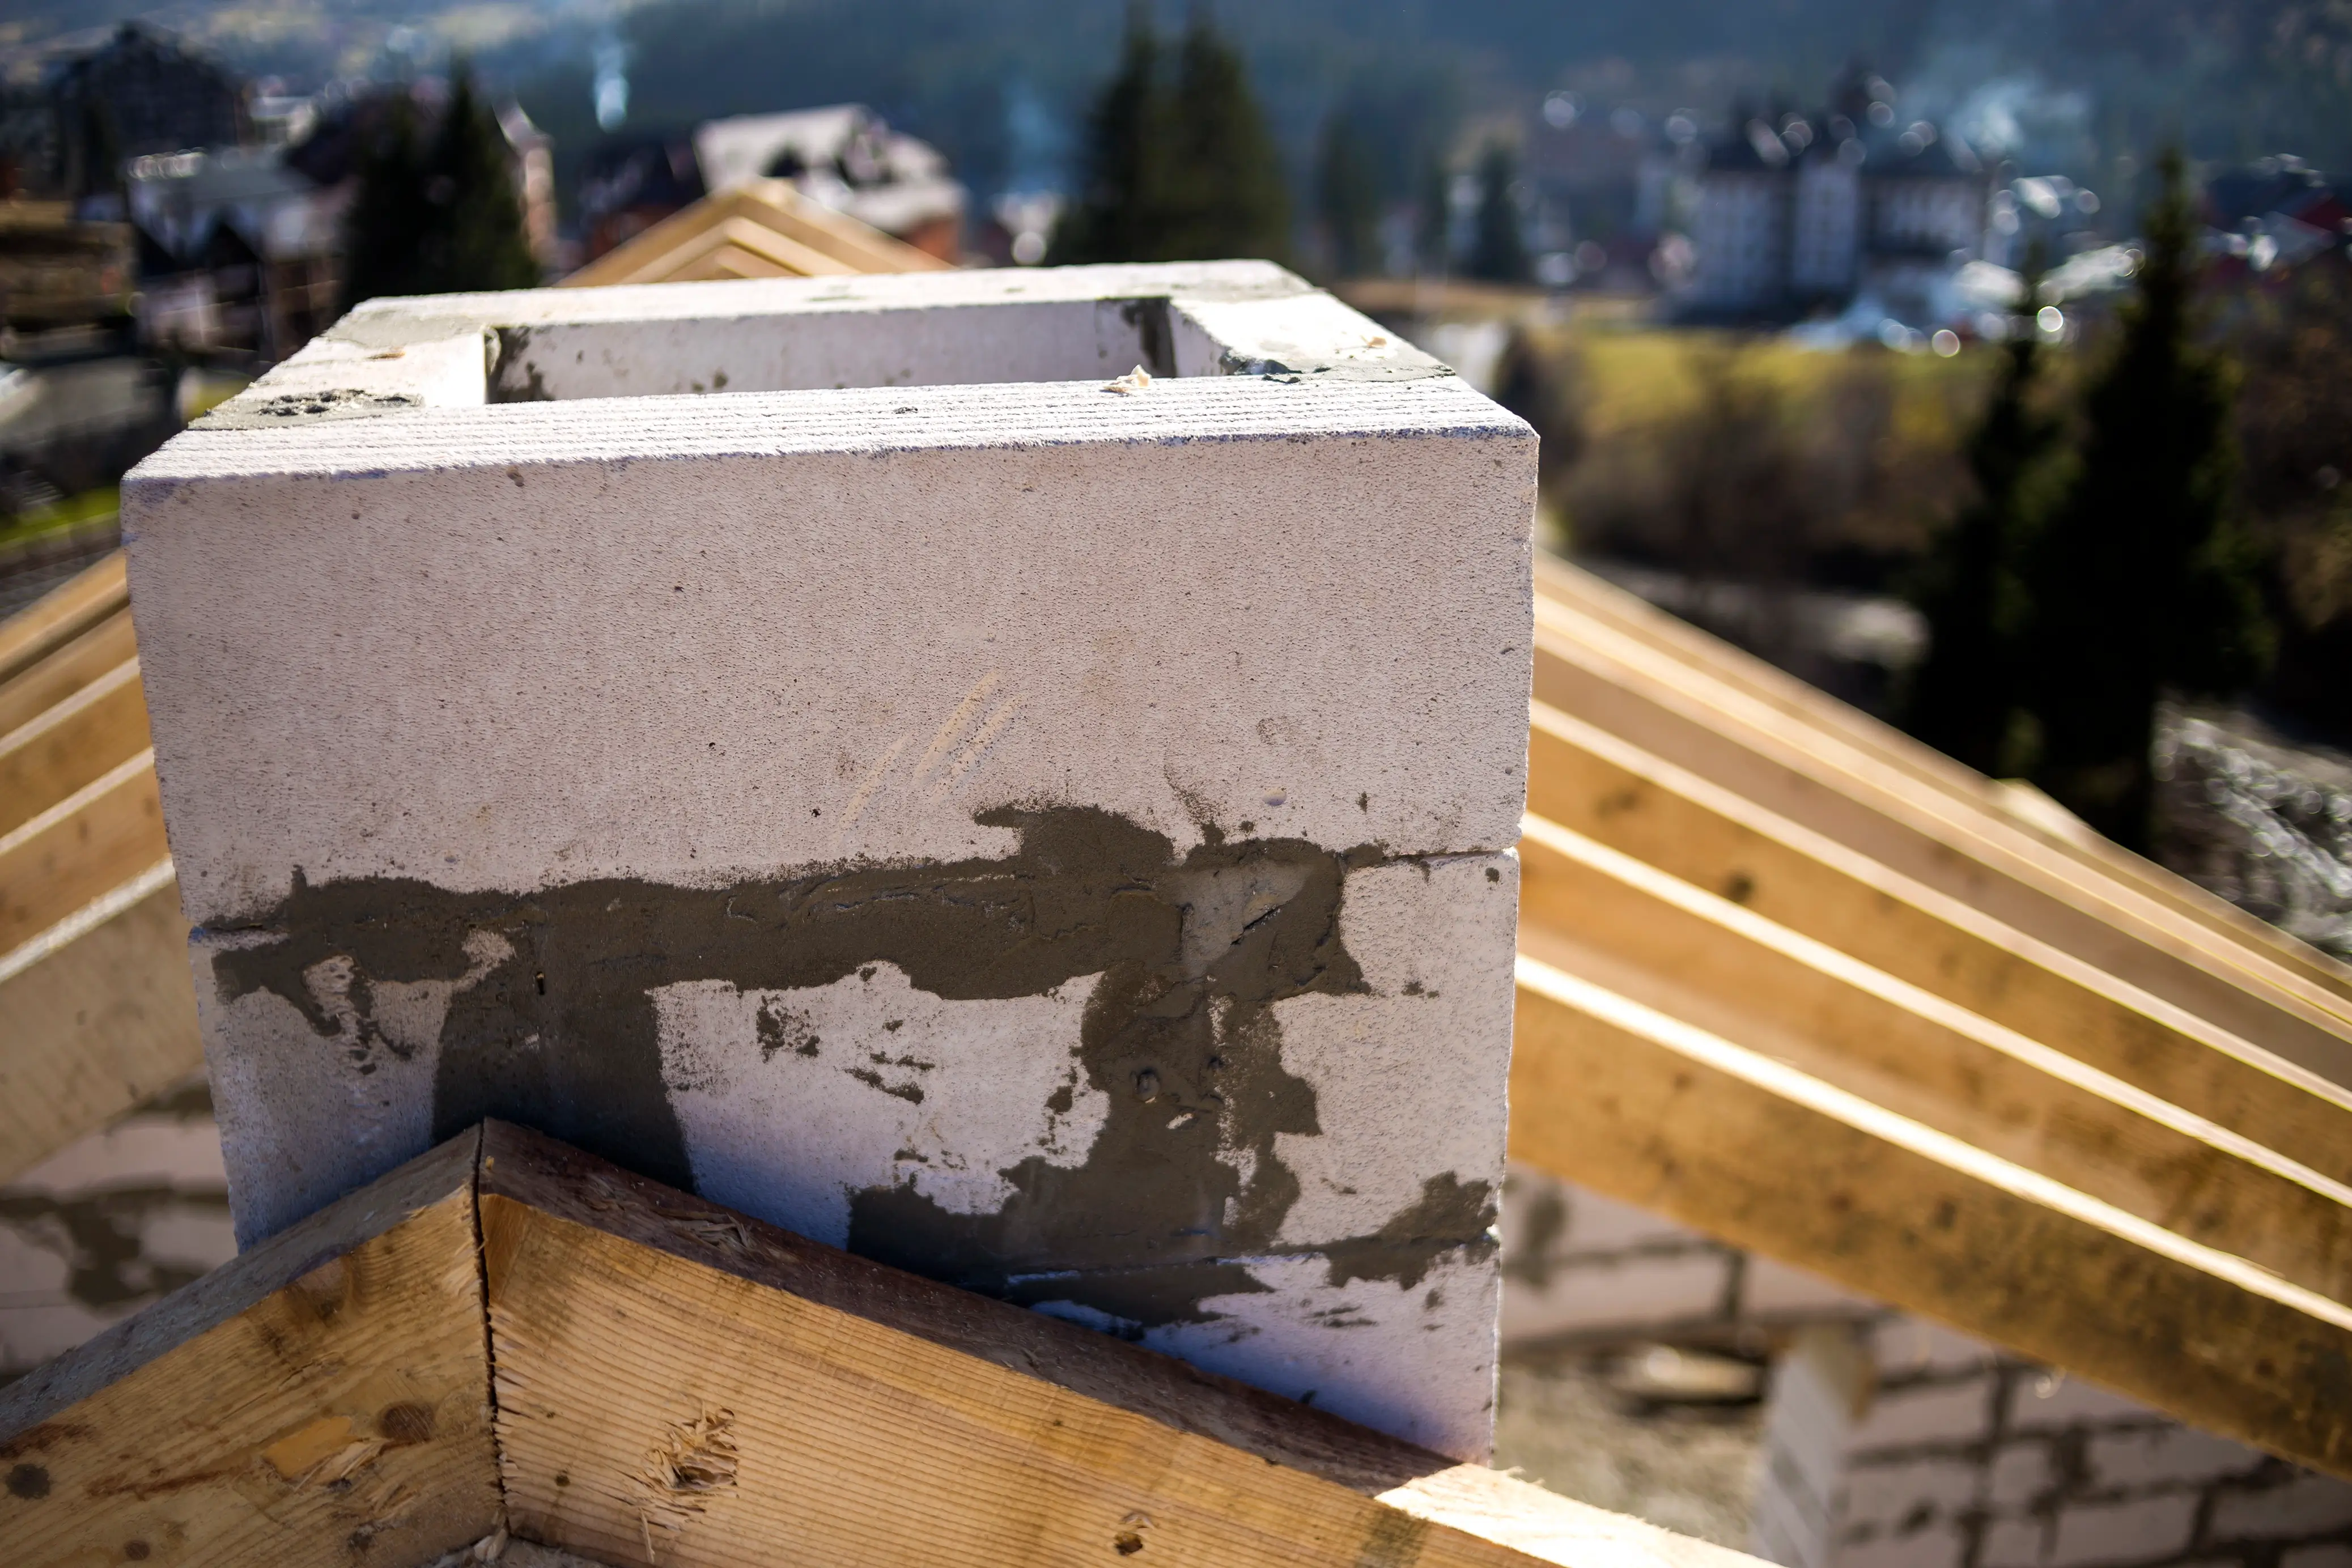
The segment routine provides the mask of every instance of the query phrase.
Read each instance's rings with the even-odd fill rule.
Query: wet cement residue
[[[848,870],[706,890],[603,879],[532,894],[453,894],[411,879],[305,883],[247,929],[275,938],[217,953],[215,967],[225,1002],[264,990],[290,1002],[364,1074],[397,1046],[373,1023],[370,984],[454,981],[433,1093],[436,1140],[490,1115],[528,1124],[674,1186],[692,1186],[688,1156],[664,1081],[654,993],[666,986],[715,979],[748,991],[824,987],[878,961],[897,965],[914,986],[947,999],[1028,998],[1099,974],[1082,1023],[1078,1071],[1108,1099],[1107,1120],[1083,1165],[1071,1169],[1035,1155],[1002,1173],[1014,1195],[994,1214],[951,1214],[907,1184],[853,1194],[849,1249],[989,1294],[1025,1301],[1076,1301],[1139,1329],[1207,1317],[1203,1299],[1262,1290],[1234,1258],[1281,1251],[1274,1240],[1299,1187],[1276,1154],[1276,1134],[1319,1133],[1313,1089],[1284,1069],[1273,1004],[1292,997],[1362,991],[1362,977],[1341,940],[1338,913],[1346,872],[1382,858],[1280,839],[1207,843],[1179,858],[1168,838],[1107,812],[992,810],[975,820],[1020,831],[1020,851],[1003,859]],[[1440,1250],[1482,1246],[1492,1207],[1485,1184],[1444,1177],[1376,1234],[1331,1249],[1334,1283],[1374,1277],[1416,1285]],[[756,1023],[764,1058],[821,1049],[808,1020],[772,1003]],[[351,1032],[341,1002],[314,994],[310,972],[333,960],[350,966]]]
[[[1391,1217],[1374,1235],[1337,1242],[1322,1249],[1329,1261],[1328,1283],[1339,1287],[1355,1280],[1390,1280],[1407,1289],[1418,1286],[1440,1256],[1464,1247],[1467,1238],[1474,1256],[1484,1258],[1496,1245],[1486,1234],[1498,1218],[1498,1206],[1491,1184],[1482,1179],[1463,1183],[1454,1172],[1426,1178],[1420,1200]]]
[[[145,1250],[148,1229],[154,1221],[176,1212],[212,1211],[226,1217],[226,1195],[217,1190],[189,1190],[159,1184],[116,1186],[69,1198],[29,1189],[0,1191],[0,1224],[37,1248],[60,1254],[67,1262],[66,1297],[84,1306],[104,1312],[143,1304],[202,1278],[214,1260],[194,1260],[152,1257]]]

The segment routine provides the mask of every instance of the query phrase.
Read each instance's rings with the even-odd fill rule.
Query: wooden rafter
[[[1840,1088],[2198,1243],[2227,1250],[2336,1301],[2352,1300],[2352,1189],[2224,1129],[1721,898],[1561,828],[1531,817],[1523,835],[1521,951],[1794,1066]]]
[[[711,193],[646,229],[563,279],[562,287],[591,287],[699,280],[722,277],[825,276],[939,270],[949,265],[919,249],[803,195],[788,181],[764,180]]]
[[[1534,1166],[1762,1253],[1815,1270],[1855,1291],[1954,1325],[2130,1396],[2183,1419],[2340,1476],[2352,1477],[2352,1311],[2214,1246],[2198,1243],[1802,1070],[1522,953],[1512,1079],[1511,1150]]]
[[[1968,812],[1942,794],[1912,786],[1817,729],[1743,695],[1567,606],[1538,598],[1534,681],[1536,697],[1888,867],[2322,1076],[2352,1085],[2352,1001],[2319,980],[2329,961],[2314,952],[2309,964],[2292,967],[2117,880],[2082,873],[2023,828]]]
[[[1995,782],[1761,660],[1687,624],[1587,571],[1555,559],[1538,559],[1534,568],[1538,592],[1546,601],[1580,612],[1686,668],[1704,680],[1784,716],[1833,749],[1848,751],[1943,799],[1959,817],[1995,835],[2020,832],[2076,864],[2087,883],[2114,883],[2168,909],[2178,918],[2204,927],[2249,956],[2258,970],[2273,965],[2352,1000],[2351,967],[2076,823],[2062,831],[2016,810],[2014,798]]]
[[[1627,1568],[1735,1568],[1748,1559],[1385,1437],[1076,1326],[941,1287],[772,1228],[512,1127],[488,1123],[334,1206],[0,1394],[0,1536],[27,1567],[133,1557],[178,1564],[419,1563],[500,1531],[618,1563],[1179,1563],[1509,1564],[1616,1563]]]
[[[2352,1092],[1838,842],[1580,720],[1538,703],[1531,715],[1529,811],[1785,927],[2219,1124],[2339,1181],[2352,1181]]]

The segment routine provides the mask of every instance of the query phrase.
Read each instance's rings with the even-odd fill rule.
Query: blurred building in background
[[[1790,319],[1826,308],[1837,312],[1867,295],[1905,322],[1938,325],[1947,309],[1939,296],[1960,267],[1981,256],[1986,232],[1990,180],[1982,163],[1957,133],[1921,120],[1897,131],[1873,122],[1866,108],[1862,122],[1838,110],[1748,119],[1708,145],[1697,186],[1692,232],[1696,266],[1685,299],[1691,314],[1727,319]]]
[[[255,140],[246,85],[220,64],[185,48],[163,31],[134,22],[123,24],[93,48],[63,56],[53,64],[44,86],[49,114],[47,184],[81,203],[88,216],[121,218],[123,165],[130,160],[199,148],[242,146]]]
[[[961,260],[967,191],[950,172],[947,158],[928,143],[896,131],[864,105],[846,104],[787,112],[731,117],[704,121],[689,135],[641,135],[610,139],[590,152],[580,180],[577,206],[583,260],[595,259],[705,196],[778,178],[791,182],[802,194],[951,264]]]
[[[152,349],[194,357],[232,354],[263,364],[286,357],[332,320],[340,309],[341,216],[349,197],[349,182],[320,183],[278,148],[226,148],[139,157],[129,163],[126,183],[131,221],[138,235],[142,259],[138,319],[141,340]]]

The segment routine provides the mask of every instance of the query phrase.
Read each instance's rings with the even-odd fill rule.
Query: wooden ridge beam
[[[1580,835],[1530,817],[1523,833],[1520,951],[1803,1071],[1825,1082],[2192,1240],[2243,1258],[2336,1301],[2352,1301],[2352,1188],[2066,1056]]]
[[[2191,1423],[2342,1478],[2352,1474],[2352,1311],[2214,1248],[2201,1245],[1747,1047],[1522,953],[1511,1098],[1511,1152],[1534,1166],[2059,1367]]]
[[[500,1513],[474,1197],[479,1133],[467,1133],[282,1233],[0,1391],[0,1537],[23,1568],[137,1562],[172,1565],[420,1564],[495,1531]]]
[[[683,274],[731,242],[783,270],[805,276],[894,273],[943,269],[949,265],[916,247],[804,196],[786,180],[762,180],[710,194],[646,229],[562,280],[561,287],[596,287],[686,280]]]
[[[1778,668],[1647,603],[1636,596],[1565,560],[1538,556],[1534,579],[1539,597],[1582,612],[1707,678],[1776,710],[1842,747],[1847,747],[1948,799],[1969,817],[2023,831],[2098,878],[2113,879],[2170,906],[2178,914],[2339,996],[2352,1000],[2352,966],[2345,965],[2190,882],[2088,830],[2055,831],[2036,816],[2021,813],[2003,786]]]
[[[2352,1086],[2352,1002],[2116,883],[2091,887],[2022,830],[1959,823],[1936,797],[1885,780],[1885,769],[1841,764],[1833,742],[1792,726],[1735,693],[1699,693],[1633,640],[1575,612],[1538,601],[1534,696],[1913,879],[2341,1085]]]
[[[149,719],[136,657],[103,674],[11,732],[0,735],[0,834],[5,834],[149,747]]]
[[[2,1184],[86,1134],[96,1132],[205,1065],[187,948],[188,925],[182,917],[170,861],[163,859],[0,956],[0,1170]]]
[[[862,270],[748,217],[731,214],[709,226],[678,236],[667,247],[636,257],[628,270],[604,279],[614,286],[739,277],[823,277],[856,275]],[[758,270],[711,270],[730,252],[752,259]]]
[[[1987,915],[1592,726],[1539,703],[1531,706],[1529,811],[1740,906],[2278,1152],[2337,1181],[2352,1182],[2352,1092]]]
[[[29,1568],[123,1559],[273,1568],[353,1559],[400,1568],[501,1533],[618,1562],[686,1564],[1174,1562],[1741,1568],[1752,1560],[1398,1442],[1090,1331],[860,1260],[649,1182],[524,1131],[491,1122],[433,1151],[0,1393],[0,1536]]]

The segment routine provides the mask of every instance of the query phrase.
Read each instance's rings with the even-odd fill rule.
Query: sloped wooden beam
[[[0,684],[11,680],[128,604],[127,568],[124,554],[118,549],[0,623]]]
[[[0,1539],[28,1566],[135,1560],[274,1568],[355,1560],[400,1568],[502,1531],[616,1563],[705,1564],[1118,1562],[1456,1564],[1740,1568],[1753,1561],[1403,1444],[1087,1330],[867,1263],[665,1188],[520,1130],[489,1123],[340,1203],[0,1395]]]
[[[743,215],[730,215],[685,233],[662,235],[662,246],[637,248],[640,236],[632,239],[625,268],[604,268],[604,281],[614,286],[749,277],[829,277],[858,274],[860,269]]]
[[[98,1131],[173,1084],[201,1070],[204,1063],[187,947],[188,926],[182,915],[170,861],[153,864],[0,956],[0,1182],[6,1182],[87,1134]]]
[[[492,1124],[485,1145],[482,1219],[505,1485],[515,1533],[613,1561],[695,1563],[1120,1561],[1479,1563],[1580,1563],[1602,1549],[1630,1563],[1736,1564],[1744,1559],[1408,1446],[1088,1331],[873,1265],[689,1198],[524,1132]]]
[[[1836,1086],[1815,1075],[1522,953],[1512,1083],[1511,1152],[1538,1167],[2060,1367],[2185,1420],[2341,1477],[2352,1471],[2352,1310]]]
[[[0,837],[0,951],[12,950],[168,856],[152,753],[144,749]]]
[[[0,1534],[8,1562],[28,1568],[139,1562],[180,1565],[416,1564],[492,1533],[500,1516],[476,1228],[477,1131],[465,1134],[0,1391]]]
[[[2261,965],[2280,965],[2340,997],[2352,1001],[2352,968],[2155,863],[2084,828],[2059,831],[2042,819],[2017,810],[2015,796],[1993,781],[1889,726],[1569,562],[1539,555],[1535,565],[1536,591],[1546,601],[1580,612],[1696,674],[1791,719],[1834,747],[1849,749],[1945,798],[1966,818],[2006,831],[2019,829],[2090,873],[2088,880],[2119,882],[2251,953]]]
[[[1533,688],[1538,698],[2000,921],[2336,1083],[2352,1087],[2352,1002],[2305,973],[2193,920],[2113,878],[2090,878],[2020,827],[1968,818],[1944,797],[1907,783],[1828,737],[1694,673],[1580,612],[1538,599]]]
[[[149,722],[136,657],[104,674],[11,732],[0,735],[0,834],[5,834],[150,747]]]
[[[11,732],[136,656],[135,631],[128,606],[113,612],[0,683],[0,735]]]
[[[1572,716],[1538,703],[1530,711],[1530,811],[2059,1051],[2340,1181],[2352,1181],[2352,1092],[1942,893]]]
[[[940,270],[950,265],[902,241],[805,197],[787,181],[765,180],[712,193],[654,225],[565,277],[560,287],[593,287],[686,280],[716,248],[730,242],[789,272],[810,276]]]
[[[2352,1301],[2352,1189],[2029,1038],[2025,1038],[1628,856],[1534,817],[1523,833],[1520,950],[1794,1066],[1845,1091],[2192,1240],[2237,1255],[2336,1301]]]

